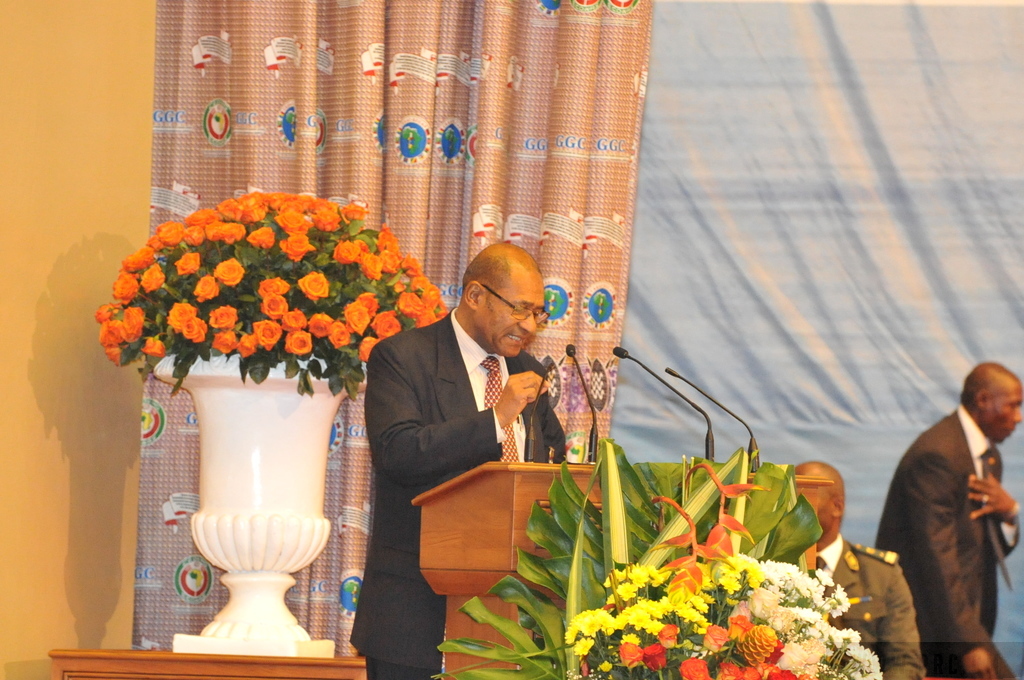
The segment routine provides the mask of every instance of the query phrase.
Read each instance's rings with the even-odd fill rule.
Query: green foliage
[[[509,642],[509,647],[472,639],[446,640],[439,649],[479,657],[483,662],[500,661],[517,665],[519,669],[486,668],[479,665],[449,674],[459,680],[501,680],[551,677],[563,680],[579,661],[564,641],[565,623],[580,611],[604,606],[606,573],[628,562],[660,567],[681,555],[682,548],[662,545],[689,528],[683,517],[673,511],[666,522],[661,509],[650,500],[660,495],[677,501],[696,523],[699,542],[704,542],[718,515],[722,494],[703,468],[695,471],[686,490],[682,487],[689,465],[660,463],[630,465],[623,450],[610,439],[601,440],[596,463],[586,489],[579,488],[565,463],[549,489],[550,512],[535,504],[527,524],[527,535],[551,556],[541,557],[518,550],[518,580],[507,576],[490,591],[520,608],[518,624],[493,614],[475,597],[461,609],[477,622],[490,624]],[[764,488],[729,501],[730,514],[739,509],[754,542],[736,537],[740,550],[756,558],[801,563],[803,553],[821,534],[811,505],[797,494],[792,467],[763,463],[754,476],[753,483]],[[725,462],[710,464],[723,485],[747,483],[750,456],[741,448]],[[545,588],[566,603],[563,609],[528,584]],[[601,507],[596,507],[588,498],[600,479]]]

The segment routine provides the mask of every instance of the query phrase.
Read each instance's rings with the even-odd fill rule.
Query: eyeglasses
[[[547,321],[550,315],[546,310],[535,311],[524,306],[515,304],[507,300],[484,283],[477,281],[481,286],[490,293],[511,308],[511,316],[515,319],[520,320],[524,320],[532,315],[537,325],[542,324]]]

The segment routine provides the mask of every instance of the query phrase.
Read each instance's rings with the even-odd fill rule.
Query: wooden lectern
[[[477,467],[416,497],[412,504],[422,507],[420,567],[425,578],[434,591],[447,597],[446,638],[472,637],[500,642],[505,642],[491,627],[477,624],[458,610],[469,599],[478,595],[493,613],[516,620],[517,608],[485,593],[505,575],[516,575],[517,547],[536,555],[542,552],[526,535],[527,522],[535,501],[547,503],[549,486],[560,473],[560,465],[543,463],[513,463],[491,462]],[[569,469],[578,486],[584,490],[594,469],[593,465],[568,465]],[[451,671],[481,660],[463,655],[447,654],[446,669]]]

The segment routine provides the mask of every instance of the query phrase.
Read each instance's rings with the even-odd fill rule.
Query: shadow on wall
[[[121,259],[133,250],[124,237],[100,233],[71,247],[55,261],[37,305],[32,357],[28,364],[28,377],[44,420],[45,435],[49,436],[56,430],[63,455],[70,463],[70,495],[67,556],[65,566],[65,588],[80,648],[98,648],[105,636],[106,626],[117,605],[122,576],[120,563],[126,471],[135,464],[139,453],[141,384],[136,371],[117,367],[108,361],[98,343],[98,327],[93,315],[96,308],[110,300],[111,286]]]

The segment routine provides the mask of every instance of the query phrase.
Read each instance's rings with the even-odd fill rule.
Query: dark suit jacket
[[[928,650],[937,648],[960,657],[975,646],[990,645],[997,612],[997,563],[983,520],[972,521],[968,515],[979,506],[968,499],[968,478],[975,470],[962,427],[955,413],[946,417],[919,436],[904,455],[890,485],[877,536],[877,547],[899,553],[906,578],[912,592],[922,644]],[[1002,462],[997,460],[994,472],[1001,479]],[[930,654],[926,650],[925,665],[931,666]]]
[[[374,471],[374,514],[365,572],[351,639],[354,646],[364,655],[392,663],[440,671],[441,656],[436,647],[442,642],[445,620],[445,598],[434,593],[423,578],[419,566],[420,509],[410,504],[415,496],[482,463],[499,460],[501,456],[492,409],[478,410],[450,317],[429,326],[406,331],[378,343],[368,361],[365,413]],[[565,434],[545,395],[538,401],[534,419],[539,451],[551,446],[564,455]],[[524,352],[506,360],[510,375],[531,370],[543,376],[546,372],[540,363]]]
[[[835,583],[844,589],[851,601],[857,600],[844,615],[835,622],[835,626],[859,631],[863,645],[878,655],[885,680],[919,680],[926,675],[921,659],[920,642],[915,619],[915,609],[910,591],[894,553],[869,550],[844,541],[842,555],[833,576]]]

